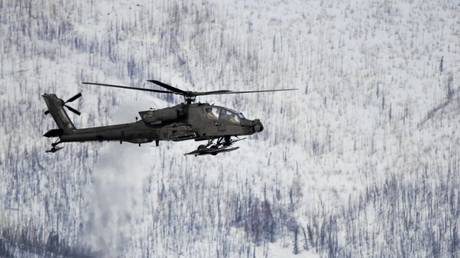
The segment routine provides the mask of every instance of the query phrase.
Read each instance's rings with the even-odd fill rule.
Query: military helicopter
[[[157,85],[166,90],[161,90],[92,82],[82,82],[82,84],[158,93],[179,95],[184,98],[184,102],[174,106],[153,110],[139,112],[141,119],[131,123],[104,126],[88,128],[76,128],[63,107],[80,116],[80,112],[66,104],[79,99],[83,95],[79,93],[65,101],[59,98],[54,94],[42,94],[48,108],[45,114],[51,114],[59,129],[52,129],[45,133],[44,137],[55,137],[59,139],[51,144],[51,148],[47,152],[53,153],[63,148],[59,144],[67,142],[104,141],[114,141],[135,143],[140,145],[154,141],[158,147],[160,141],[182,141],[186,140],[207,141],[206,144],[199,145],[196,150],[187,153],[183,155],[215,155],[219,153],[233,151],[240,147],[231,146],[236,142],[244,139],[239,137],[261,132],[264,128],[259,119],[252,120],[248,119],[240,112],[225,107],[213,105],[206,103],[195,103],[196,97],[207,95],[238,94],[289,91],[297,89],[280,89],[245,91],[218,90],[214,91],[186,91],[156,80],[147,81]]]

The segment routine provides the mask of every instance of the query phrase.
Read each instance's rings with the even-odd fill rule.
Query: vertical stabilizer
[[[64,109],[65,102],[63,100],[58,98],[55,94],[44,94],[42,95],[48,107],[48,111],[44,112],[47,114],[47,113],[51,114],[57,125],[64,133],[68,133],[74,130],[75,128],[74,124],[73,124],[68,115]]]

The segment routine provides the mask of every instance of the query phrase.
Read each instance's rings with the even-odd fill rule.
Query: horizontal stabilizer
[[[58,147],[54,146],[50,149],[45,151],[48,153],[54,153],[62,149],[64,147]]]
[[[48,137],[57,137],[62,136],[64,132],[63,129],[52,129],[50,130],[43,135],[43,136]]]

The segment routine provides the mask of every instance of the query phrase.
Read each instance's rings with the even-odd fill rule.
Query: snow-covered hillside
[[[455,257],[459,252],[460,181],[459,85],[460,69],[460,4],[456,1],[299,1],[216,1],[145,1],[54,1],[0,0],[0,228],[0,256],[25,257],[254,257]],[[52,156],[44,152],[51,142],[41,134],[56,126],[51,118],[42,114],[46,107],[40,94],[52,92],[65,99],[81,91],[84,97],[75,105],[82,113],[81,117],[71,116],[77,127],[134,121],[138,111],[173,105],[183,99],[128,91],[82,86],[82,80],[152,87],[146,79],[158,79],[189,90],[299,88],[297,92],[233,96],[204,97],[198,100],[239,109],[248,117],[261,119],[266,130],[238,144],[240,150],[213,157],[191,157],[181,155],[196,148],[197,142],[161,143],[159,147],[112,143],[72,143]]]

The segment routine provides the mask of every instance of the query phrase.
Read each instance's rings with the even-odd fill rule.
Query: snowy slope
[[[0,1],[0,108],[0,167],[0,227],[6,231],[0,237],[12,245],[25,239],[37,239],[27,246],[49,246],[54,232],[59,235],[61,248],[69,246],[78,251],[85,248],[108,257],[284,257],[301,255],[341,257],[398,256],[410,251],[423,257],[458,252],[455,239],[458,220],[458,166],[459,118],[458,79],[460,75],[460,6],[454,1],[250,1],[64,1]],[[76,105],[83,115],[72,118],[78,127],[133,121],[138,111],[172,105],[182,99],[79,85],[80,81],[94,81],[150,87],[146,79],[159,79],[189,90],[299,88],[298,92],[253,95],[208,97],[199,100],[235,108],[250,118],[260,118],[264,124],[264,132],[240,143],[241,150],[214,157],[183,157],[183,153],[196,147],[196,142],[162,143],[160,147],[110,143],[69,144],[54,156],[43,153],[50,142],[40,135],[55,126],[50,118],[42,115],[45,107],[40,94],[53,92],[66,99],[81,90],[84,98]],[[405,226],[391,230],[388,223],[393,220]],[[415,222],[430,225],[422,230],[412,228]]]

